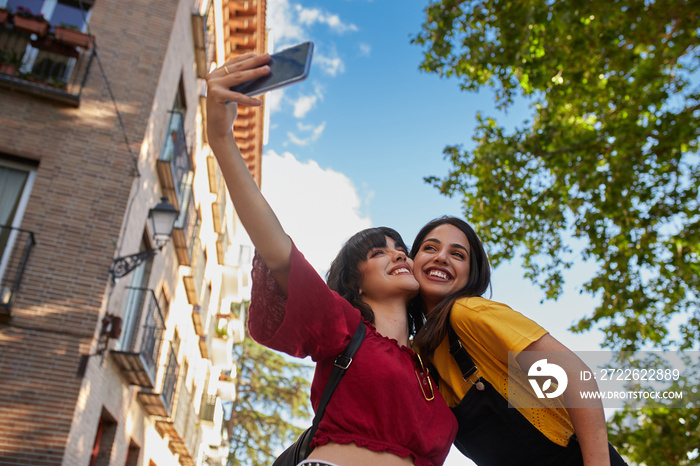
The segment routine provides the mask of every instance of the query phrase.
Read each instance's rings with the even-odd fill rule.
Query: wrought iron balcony
[[[217,263],[220,265],[225,265],[226,261],[226,254],[228,250],[229,246],[231,242],[229,236],[228,229],[229,228],[225,227],[223,232],[218,235],[216,243],[216,249]]]
[[[171,346],[168,351],[168,356],[160,391],[151,390],[138,392],[137,398],[149,415],[157,416],[165,418],[170,418],[172,414],[173,401],[179,370],[179,365],[174,351]]]
[[[91,37],[85,45],[78,45],[56,31],[43,34],[37,34],[21,29],[18,25],[8,21],[4,26],[0,26],[0,87],[79,107],[80,98],[94,55]]]
[[[191,194],[192,170],[192,162],[188,151],[184,125],[184,115],[180,112],[172,112],[161,154],[157,162],[157,173],[164,193],[175,207],[182,212],[187,209],[183,204],[188,193],[186,191],[189,186]]]
[[[201,298],[201,302],[197,305],[192,305],[192,319],[195,332],[198,336],[205,336],[205,332],[203,326],[203,322],[206,322],[211,296],[211,286],[209,285],[204,290],[204,292]]]
[[[195,51],[195,60],[198,78],[205,78],[209,70],[209,66],[215,58],[215,45],[216,41],[215,32],[216,31],[214,13],[215,9],[212,6],[211,2],[204,0],[197,0],[195,4],[195,10],[192,14],[191,18]]]
[[[118,342],[117,349],[111,351],[112,358],[120,369],[122,374],[130,384],[153,389],[156,380],[158,359],[163,340],[163,333],[165,329],[163,315],[153,290],[144,288],[129,287],[123,320],[122,334]]]
[[[9,226],[2,225],[0,228],[0,322],[9,320],[13,304],[17,296],[25,269],[32,249],[35,245],[35,241],[33,232]]]
[[[177,400],[173,416],[165,417],[156,420],[155,426],[160,435],[164,437],[167,435],[169,441],[168,446],[172,453],[179,455],[178,461],[183,465],[195,464],[192,458],[196,453],[199,441],[197,425],[197,418],[192,401],[192,396],[187,389],[185,381],[185,375],[180,380],[177,391]]]
[[[217,233],[222,233],[225,226],[226,219],[225,215],[227,194],[225,185],[222,181],[219,186],[216,201],[211,205],[214,230]]]
[[[215,395],[204,393],[202,399],[200,409],[200,417],[201,421],[208,422],[213,422],[215,416],[217,396]]]
[[[199,238],[195,238],[194,243],[194,247],[191,258],[191,262],[189,272],[183,276],[183,279],[188,302],[193,305],[198,305],[202,304],[202,293],[204,281],[204,275],[207,258]]]
[[[176,221],[173,230],[172,237],[172,241],[175,248],[179,264],[185,266],[191,265],[193,253],[195,245],[195,241],[199,234],[201,223],[201,219],[194,202],[191,184],[184,188],[185,194],[180,211],[180,215]]]

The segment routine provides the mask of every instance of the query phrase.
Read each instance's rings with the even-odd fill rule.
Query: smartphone
[[[233,91],[241,93],[250,96],[254,96],[298,82],[308,78],[313,50],[313,43],[309,41],[297,45],[283,50],[270,56],[270,61],[266,64],[270,66],[270,73],[266,76],[239,84],[230,88]]]

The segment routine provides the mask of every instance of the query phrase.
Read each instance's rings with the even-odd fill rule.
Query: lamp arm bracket
[[[163,248],[164,244],[152,249],[126,256],[122,256],[114,259],[109,271],[111,276],[115,279],[120,278],[128,274],[145,261],[154,257],[158,251],[159,251]]]

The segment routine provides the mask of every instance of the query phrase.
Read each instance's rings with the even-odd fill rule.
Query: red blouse
[[[379,334],[369,323],[366,336],[347,372],[333,394],[312,444],[312,448],[332,442],[343,444],[351,443],[378,452],[387,452],[406,458],[411,457],[416,466],[443,465],[457,431],[457,422],[433,383],[435,399],[426,401],[416,376],[416,357],[411,349]],[[253,284],[248,326],[252,337],[265,346],[299,357],[310,356],[317,364],[311,388],[311,402],[316,410],[336,357],[347,346],[360,321],[360,312],[330,289],[297,249],[293,245],[287,300],[262,260],[256,254],[253,267]]]

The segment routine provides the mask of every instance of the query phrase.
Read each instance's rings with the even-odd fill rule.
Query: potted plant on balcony
[[[39,37],[43,37],[48,32],[49,24],[42,14],[35,14],[25,7],[18,6],[13,16],[13,21],[15,29],[29,34],[35,34]]]
[[[217,327],[215,330],[215,338],[226,339],[228,338],[228,331],[226,327]]]
[[[9,17],[9,10],[5,8],[0,8],[0,26],[5,24],[7,21]]]
[[[21,63],[21,59],[17,53],[8,51],[0,51],[0,73],[3,74],[14,77],[18,76]]]
[[[91,37],[89,34],[81,32],[77,26],[62,23],[54,28],[55,39],[64,44],[69,45],[74,47],[89,48],[92,42]]]

